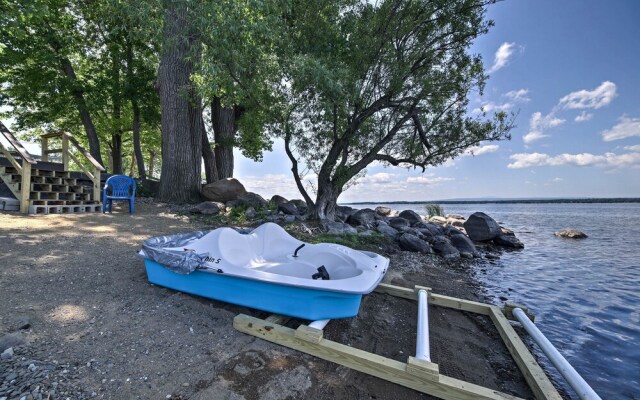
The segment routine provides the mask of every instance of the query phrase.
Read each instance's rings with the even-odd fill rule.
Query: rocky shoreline
[[[496,252],[505,249],[521,249],[525,246],[510,229],[500,226],[494,219],[482,212],[474,213],[467,218],[457,214],[422,216],[412,210],[393,210],[387,207],[357,209],[346,206],[337,206],[335,212],[335,221],[322,221],[322,227],[326,233],[337,235],[357,235],[362,236],[383,235],[397,243],[403,250],[428,254],[434,253],[448,260],[454,260],[462,258],[478,258],[483,256],[478,249],[482,249],[484,256],[490,259],[497,257]],[[268,201],[257,193],[247,192],[242,184],[234,178],[228,178],[204,186],[202,193],[208,200],[191,209],[191,213],[199,213],[209,215],[242,215],[248,223],[256,225],[264,222],[291,223],[298,221],[306,221],[310,218],[305,201],[297,199],[289,200],[276,194]]]

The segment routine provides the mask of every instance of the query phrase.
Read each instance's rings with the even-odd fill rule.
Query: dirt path
[[[91,214],[32,216],[0,211],[0,344],[13,341],[15,354],[11,359],[0,361],[0,398],[30,398],[191,399],[425,399],[426,395],[236,332],[232,326],[232,318],[239,313],[263,317],[263,313],[232,305],[195,297],[152,285],[147,282],[142,260],[136,254],[142,241],[152,236],[207,228],[171,214],[166,207],[155,204],[139,204],[132,218],[119,207],[111,215]],[[433,359],[445,374],[523,397],[532,396],[488,319],[433,307],[430,312]],[[365,297],[358,318],[331,322],[326,331],[327,338],[403,361],[414,351],[416,308],[411,302],[376,294]],[[477,300],[478,289],[464,265],[447,265],[437,259],[399,251],[391,256],[391,266],[386,280],[408,286],[413,283],[431,286],[436,292]]]

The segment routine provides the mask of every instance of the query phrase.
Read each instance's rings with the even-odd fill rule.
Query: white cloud
[[[425,176],[418,176],[416,177],[408,177],[406,180],[407,183],[416,183],[430,185],[435,185],[443,182],[450,181],[454,180],[454,178],[445,177]]]
[[[243,176],[238,178],[248,191],[254,192],[259,194],[268,200],[276,193],[289,199],[302,198],[302,197],[298,190],[292,175],[280,174],[267,174],[262,176]],[[309,180],[315,184],[316,182],[313,176],[308,176],[303,179],[303,183],[310,195],[314,196],[309,190],[311,189],[308,184]]]
[[[529,91],[528,89],[518,89],[520,90],[516,90],[510,91],[504,94],[504,96],[516,102],[526,102],[530,101],[530,98],[526,95],[528,95]]]
[[[640,145],[634,145],[630,146],[625,146],[624,149],[635,152],[640,152]]]
[[[508,62],[513,53],[516,48],[516,44],[512,43],[504,42],[495,53],[494,62],[492,66],[488,71],[488,73],[492,73],[504,67]]]
[[[556,177],[551,180],[554,182],[562,182],[565,180],[562,178]]]
[[[640,136],[640,118],[630,118],[626,116],[619,117],[619,122],[615,126],[608,130],[602,131],[602,137],[604,141],[612,141],[636,136]]]
[[[580,90],[569,94],[560,99],[559,106],[566,109],[597,109],[607,105],[611,102],[616,95],[616,85],[612,82],[606,81],[593,90]]]
[[[499,145],[492,144],[494,145],[474,146],[469,148],[461,155],[464,156],[477,156],[481,155],[495,152],[499,149]]]
[[[493,111],[506,111],[512,108],[514,104],[507,102],[508,103],[499,104],[492,102],[488,102],[484,104],[479,108],[475,108],[472,112],[474,113],[478,113],[479,114],[483,112],[489,113]]]
[[[625,166],[632,167],[640,167],[640,152],[633,152],[624,154],[606,153],[602,155],[596,155],[588,153],[574,154],[570,154],[566,153],[554,156],[541,153],[522,153],[514,154],[510,158],[515,161],[507,165],[511,169],[516,169],[545,166],[555,166],[570,165],[584,167],[590,167],[595,166],[599,167],[614,168]]]
[[[526,144],[549,136],[544,134],[544,132],[546,129],[558,126],[564,123],[566,120],[556,117],[553,112],[544,116],[540,112],[536,112],[531,116],[530,121],[529,132],[523,136],[523,139]]]
[[[592,113],[588,113],[585,111],[584,110],[581,114],[575,117],[574,121],[580,123],[580,122],[584,122],[589,120],[592,119],[593,115]]]
[[[358,184],[382,184],[397,181],[397,178],[393,174],[381,172],[382,173],[378,173],[371,175],[367,175],[357,180]]]

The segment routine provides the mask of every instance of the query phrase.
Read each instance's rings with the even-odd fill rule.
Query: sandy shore
[[[235,331],[232,326],[233,317],[240,313],[264,317],[261,312],[192,296],[148,284],[142,261],[136,254],[142,241],[152,236],[214,227],[173,215],[165,205],[139,204],[133,217],[118,207],[112,215],[93,214],[26,216],[11,212],[0,212],[0,342],[14,340],[14,358],[0,361],[0,398],[31,398],[186,399],[422,399],[430,397],[414,391]],[[532,398],[531,393],[490,321],[483,317],[431,306],[430,315],[433,361],[439,364],[441,373],[525,398]],[[325,332],[327,338],[404,362],[415,350],[416,303],[379,294],[365,296],[358,318],[330,322]],[[385,281],[403,286],[418,284],[431,287],[438,293],[482,301],[481,289],[473,279],[468,260],[449,264],[437,257],[381,248],[392,259]]]

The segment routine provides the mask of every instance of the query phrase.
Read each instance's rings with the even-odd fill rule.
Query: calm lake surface
[[[523,251],[505,252],[497,262],[482,261],[477,268],[477,275],[497,304],[501,305],[500,296],[527,306],[536,316],[536,325],[603,399],[640,399],[640,204],[442,204],[445,213],[461,214],[466,218],[475,211],[483,211],[502,225],[513,230],[526,247]],[[358,204],[355,208],[373,208],[382,205],[398,210],[411,209],[422,215],[426,214],[424,204],[389,204]],[[590,237],[584,240],[561,239],[552,235],[556,231],[567,227],[578,228]],[[543,354],[541,359],[549,371],[565,385],[564,381]]]

